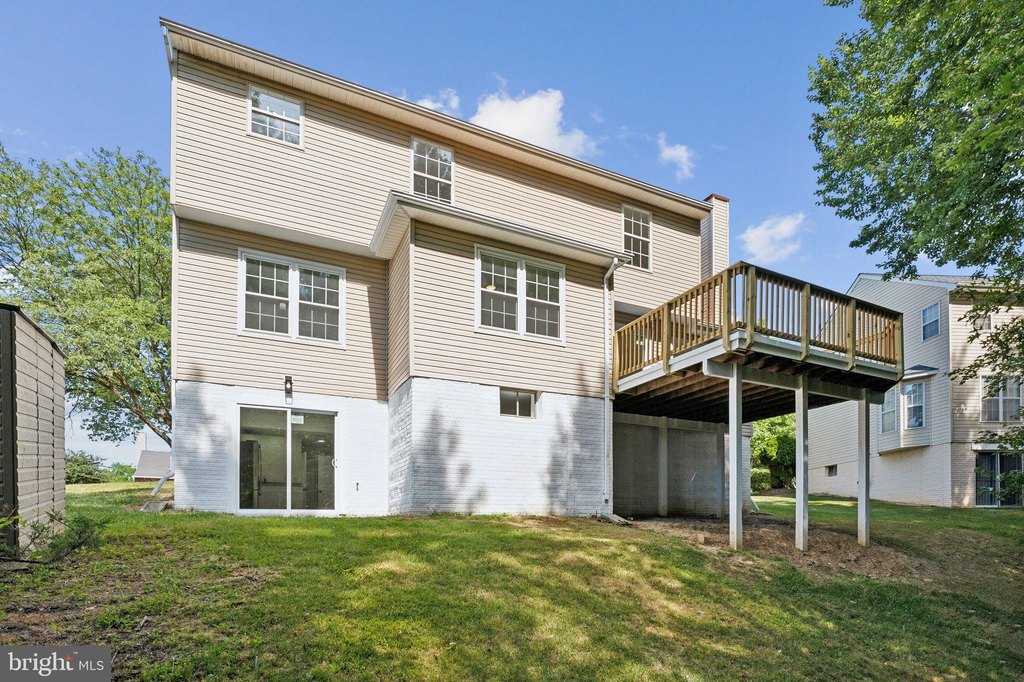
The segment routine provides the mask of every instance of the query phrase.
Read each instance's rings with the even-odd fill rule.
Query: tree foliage
[[[811,70],[810,100],[821,106],[813,118],[811,138],[820,156],[817,169],[820,200],[840,216],[860,223],[860,235],[850,244],[884,256],[882,265],[890,276],[909,278],[917,275],[917,262],[923,256],[940,265],[951,264],[967,269],[990,286],[977,293],[968,321],[1022,303],[1024,294],[1024,3],[999,0],[862,0],[859,14],[866,24],[860,31],[841,37],[834,50]],[[1017,319],[980,338],[983,356],[953,375],[962,381],[976,376],[985,367],[1007,375],[1024,375],[1024,319]],[[999,441],[1024,447],[1024,432],[1017,428]],[[828,4],[848,6],[849,0],[831,0]]]
[[[65,368],[67,397],[76,407],[87,411],[85,426],[92,438],[123,441],[147,425],[165,441],[171,443],[170,383],[171,227],[167,181],[154,160],[140,153],[127,158],[118,151],[101,149],[86,158],[72,162],[17,162],[0,146],[0,272],[4,272],[3,293],[24,307],[55,339],[68,356]]]
[[[69,450],[65,452],[65,482],[70,484],[93,483],[108,481],[108,474],[104,466],[103,459],[97,456],[89,454],[83,451]]]
[[[793,487],[795,479],[795,456],[796,446],[795,415],[789,414],[758,421],[754,423],[751,441],[751,465],[752,471],[757,468],[767,468],[770,474],[769,485],[773,488],[786,488]]]

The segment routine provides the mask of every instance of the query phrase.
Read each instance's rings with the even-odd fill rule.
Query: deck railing
[[[849,370],[860,360],[892,366],[902,374],[902,317],[900,313],[878,306],[783,275],[744,263],[738,263],[618,329],[615,334],[613,372],[616,381],[656,363],[663,363],[667,371],[669,360],[675,356],[714,340],[721,340],[726,349],[731,350],[730,336],[734,330],[745,329],[747,346],[758,335],[791,342],[799,349],[801,359],[806,359],[813,348],[845,356]]]

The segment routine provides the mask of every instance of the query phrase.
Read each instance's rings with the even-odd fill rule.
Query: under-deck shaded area
[[[807,409],[852,399],[859,402],[861,543],[868,544],[867,514],[870,473],[867,469],[869,403],[881,403],[884,392],[898,381],[903,371],[902,316],[897,312],[745,263],[738,263],[622,327],[615,334],[613,369],[616,413],[728,425],[728,513],[733,547],[742,546],[742,507],[741,424],[793,412],[797,413],[797,546],[807,548]]]

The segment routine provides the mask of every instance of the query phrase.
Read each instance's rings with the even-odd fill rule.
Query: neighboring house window
[[[881,433],[887,433],[897,431],[897,388],[893,387],[884,393],[884,399],[881,410]]]
[[[993,324],[993,318],[991,313],[990,313],[978,318],[973,321],[973,328],[977,331],[991,331]]]
[[[509,416],[530,417],[534,417],[534,412],[536,397],[535,392],[504,388],[500,388],[499,391],[500,414]]]
[[[940,332],[940,322],[939,318],[940,310],[940,305],[936,303],[922,310],[922,340],[927,340],[937,336]]]
[[[250,331],[271,333],[296,338],[312,339],[339,343],[343,341],[343,326],[344,270],[258,255],[242,254],[242,277],[241,290],[243,294],[241,328]]]
[[[478,323],[480,327],[506,331],[526,336],[561,339],[563,325],[564,269],[559,266],[509,254],[478,249]]]
[[[623,250],[633,255],[631,265],[647,270],[651,270],[651,232],[652,216],[650,212],[644,211],[627,206],[623,206]]]
[[[983,381],[983,386],[981,422],[1020,422],[1022,403],[1021,381],[1017,378],[1009,378],[1002,387],[995,390],[1000,381],[1000,377],[986,377]]]
[[[924,426],[925,414],[925,384],[922,382],[907,385],[904,390],[905,406],[905,428],[910,429],[921,428]]]
[[[412,144],[413,158],[413,190],[414,194],[446,203],[452,203],[453,191],[453,166],[454,158],[452,150],[417,140],[413,140]]]
[[[299,100],[256,86],[249,86],[250,133],[298,146],[302,144],[303,103]]]
[[[837,465],[827,465],[826,468],[826,477],[833,477],[837,476]]]

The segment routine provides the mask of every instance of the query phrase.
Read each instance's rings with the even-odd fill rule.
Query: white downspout
[[[623,264],[618,257],[614,257],[604,277],[603,284],[604,318],[604,423],[603,445],[604,455],[604,502],[609,503],[612,433],[611,372],[610,344],[614,331],[614,319],[609,310],[609,281],[614,272]]]

